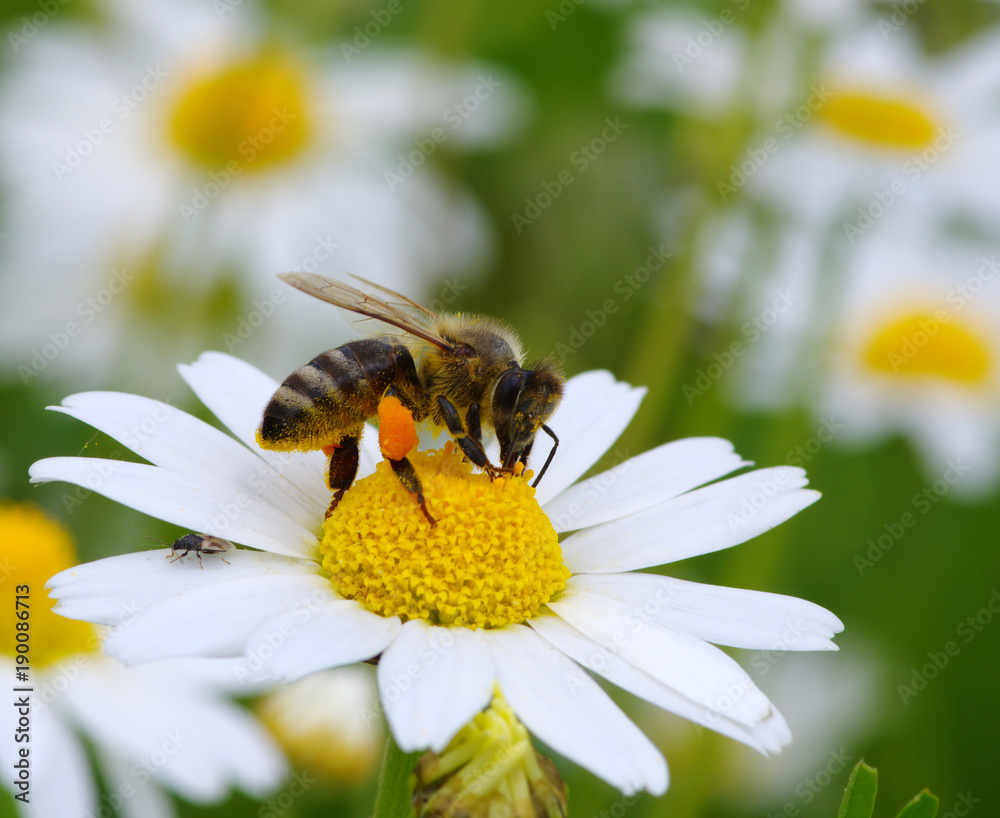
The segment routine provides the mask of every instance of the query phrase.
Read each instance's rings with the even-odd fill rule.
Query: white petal
[[[741,742],[763,754],[778,753],[790,740],[790,734],[784,742],[773,740],[772,736],[760,730],[760,725],[750,728],[733,721],[723,714],[690,700],[622,659],[613,649],[602,647],[553,613],[547,612],[531,620],[530,626],[558,649],[590,671],[597,673],[623,689],[675,714]]]
[[[205,352],[193,364],[177,366],[180,374],[207,408],[239,439],[252,449],[259,451],[262,458],[324,509],[330,504],[330,494],[325,481],[326,459],[322,452],[283,453],[260,450],[256,443],[256,432],[262,419],[264,409],[279,386],[277,382],[251,365],[237,358],[217,352]]]
[[[449,628],[431,626],[416,618],[404,624],[398,636],[380,657],[377,674],[383,708],[397,743],[406,752],[429,748],[440,753],[455,734],[492,700],[495,674],[489,652],[472,631],[461,627]]]
[[[197,478],[204,474],[228,478],[229,482],[283,510],[308,529],[314,526],[326,509],[329,500],[319,502],[303,493],[260,458],[259,449],[251,450],[203,421],[164,403],[140,396],[113,392],[90,392],[69,396],[58,406],[49,408],[69,415],[113,437],[155,465]]]
[[[807,482],[801,469],[790,467],[775,467],[758,470],[698,489],[628,517],[575,533],[561,544],[565,563],[573,573],[608,573],[634,570],[668,563],[733,546],[746,541],[776,526],[819,499],[819,492],[803,489]]]
[[[89,489],[146,514],[191,530],[213,535],[279,554],[304,557],[311,554],[316,544],[316,535],[282,512],[236,486],[207,475],[195,477],[144,464],[97,458],[53,457],[36,462],[28,469],[31,482],[64,481]]]
[[[567,588],[612,598],[636,611],[637,615],[712,643],[740,648],[787,651],[838,650],[829,639],[843,630],[843,623],[829,611],[806,600],[784,595],[696,583],[653,574],[632,573],[603,575],[581,575],[570,578]]]
[[[32,745],[30,803],[18,814],[30,818],[48,818],[55,816],[70,818],[91,818],[98,808],[98,794],[89,760],[79,740],[61,719],[61,714],[52,708],[40,706],[36,702],[32,714],[31,745]],[[22,745],[15,744],[6,734],[1,742],[10,748],[1,753],[4,763],[4,789],[11,789],[14,757],[7,758],[9,753]]]
[[[243,653],[248,637],[268,618],[336,598],[327,579],[318,575],[306,576],[257,576],[216,582],[187,590],[142,609],[129,619],[121,622],[105,642],[105,652],[128,664],[172,657],[233,657]]]
[[[750,464],[735,454],[732,444],[720,438],[689,438],[671,442],[629,459],[600,474],[572,486],[547,504],[544,509],[558,532],[580,529],[621,518],[658,504]]]
[[[64,691],[64,702],[88,734],[108,752],[130,759],[154,780],[193,802],[208,803],[223,800],[232,784],[259,796],[278,786],[287,770],[279,751],[259,723],[244,710],[190,684],[171,672],[171,662],[158,663],[159,676],[102,662],[93,666]]]
[[[271,677],[291,681],[316,671],[370,659],[385,649],[399,633],[401,623],[397,617],[382,617],[372,613],[353,600],[337,600],[311,608],[303,608],[271,619],[259,625],[246,642],[247,666]]]
[[[751,726],[768,718],[773,710],[771,703],[756,687],[742,668],[721,650],[703,641],[646,619],[629,607],[609,598],[575,589],[568,589],[558,601],[548,603],[548,607],[586,636],[601,645],[613,645],[621,658],[695,702],[713,711],[721,713],[744,725]]]
[[[477,632],[492,653],[500,688],[505,698],[529,730],[552,748],[627,794],[645,789],[657,796],[667,789],[667,766],[660,752],[581,668],[525,626],[516,625],[501,629]]]
[[[604,454],[630,422],[646,392],[645,388],[635,388],[626,383],[617,381],[607,371],[591,371],[569,379],[561,402],[547,424],[560,439],[560,445],[537,491],[538,502],[543,506],[572,484]],[[528,465],[537,474],[548,455],[551,443],[547,435],[538,434]]]
[[[105,785],[109,792],[117,794],[124,792],[128,793],[128,797],[123,797],[120,809],[121,818],[177,818],[171,799],[163,789],[149,778],[141,778],[131,773],[134,758],[123,759],[99,744],[94,748]]]
[[[267,553],[240,549],[225,553],[226,564],[219,556],[204,557],[200,565],[193,554],[174,562],[166,548],[106,558],[69,568],[50,578],[46,584],[52,598],[58,600],[55,610],[62,616],[107,625],[116,625],[133,617],[137,612],[171,596],[208,584],[256,576],[314,576],[318,567],[311,561],[293,559]]]

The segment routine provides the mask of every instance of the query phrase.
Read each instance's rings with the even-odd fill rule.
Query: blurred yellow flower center
[[[9,657],[26,654],[27,660],[15,660],[31,670],[51,665],[68,656],[97,651],[99,644],[93,625],[64,618],[52,612],[53,603],[44,587],[51,576],[76,564],[73,545],[67,530],[30,504],[0,503],[0,540],[4,547],[3,563],[0,567],[6,576],[0,581],[0,603],[11,626],[5,626],[0,633],[0,654]]]
[[[934,377],[969,385],[980,385],[988,379],[992,366],[991,353],[987,342],[972,328],[962,325],[955,317],[948,315],[942,321],[930,311],[903,315],[875,328],[863,349],[864,361],[869,368],[879,373],[905,377]]]
[[[833,94],[819,112],[828,126],[848,137],[879,146],[897,149],[922,149],[932,144],[939,125],[928,112],[913,102],[903,99],[881,96],[863,91],[845,91]]]
[[[323,565],[340,594],[356,600],[375,613],[409,619],[420,618],[437,625],[492,628],[522,622],[536,615],[544,604],[565,585],[570,573],[564,566],[556,532],[535,499],[535,492],[522,477],[493,479],[477,472],[449,445],[442,451],[414,452],[409,456],[422,482],[428,510],[439,521],[432,527],[385,460],[379,463],[375,473],[356,482],[345,494],[333,515],[325,522],[320,547]]]
[[[278,55],[267,53],[253,59],[233,64],[196,78],[182,92],[171,113],[169,129],[173,143],[191,161],[208,169],[227,169],[230,173],[261,170],[292,159],[300,153],[308,140],[311,114],[307,109],[305,78],[299,68]]]

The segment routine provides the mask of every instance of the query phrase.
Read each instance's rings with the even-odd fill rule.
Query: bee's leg
[[[344,493],[354,481],[357,473],[359,462],[359,434],[345,435],[336,446],[323,448],[330,454],[330,460],[328,474],[328,483],[333,495],[330,505],[325,515],[327,519],[334,511],[342,498]]]
[[[416,447],[418,440],[412,411],[400,401],[395,387],[390,385],[386,390],[380,403],[378,411],[379,425],[379,442],[381,452],[406,490],[414,497],[426,518],[433,527],[437,521],[430,514],[427,508],[420,480],[412,464],[407,458],[407,454]]]
[[[386,458],[397,477],[405,488],[416,500],[430,525],[436,525],[436,519],[431,516],[427,508],[420,479],[413,466],[407,458],[396,460]]]
[[[470,408],[467,416],[474,428],[467,431],[457,410],[452,403],[442,396],[438,396],[438,404],[447,427],[455,442],[461,449],[463,453],[471,462],[490,473],[498,470],[490,463],[481,440],[481,430],[479,416],[479,408],[477,404],[473,404]]]

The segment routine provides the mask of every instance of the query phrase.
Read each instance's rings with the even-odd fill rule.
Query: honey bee
[[[199,566],[203,568],[201,561],[203,554],[216,554],[232,550],[236,547],[229,541],[219,537],[195,533],[189,533],[174,541],[170,546],[171,551],[168,557],[173,563],[192,552],[196,553],[199,562]],[[152,538],[147,538],[161,543],[167,545],[163,541]],[[220,557],[225,562],[229,564],[225,557]]]
[[[518,463],[525,465],[539,429],[550,435],[554,443],[534,485],[540,481],[558,447],[558,438],[546,423],[561,398],[565,379],[552,363],[544,360],[523,368],[524,353],[515,332],[493,318],[458,314],[437,314],[392,291],[369,282],[363,283],[393,298],[392,302],[344,283],[313,274],[285,273],[278,277],[302,291],[353,314],[355,323],[373,320],[389,325],[387,334],[350,342],[326,351],[292,373],[276,391],[264,411],[257,438],[262,448],[279,451],[322,450],[329,455],[328,484],[333,493],[328,518],[356,477],[359,461],[359,441],[366,421],[376,416],[383,399],[395,397],[417,422],[425,421],[447,430],[467,459],[491,475],[515,472]],[[419,478],[405,454],[395,460],[382,449],[393,470],[432,525],[436,522],[428,511]],[[483,429],[493,430],[500,446],[500,465],[491,464],[483,444]]]

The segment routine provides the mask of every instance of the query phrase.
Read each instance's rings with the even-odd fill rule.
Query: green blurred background
[[[784,464],[817,435],[821,423],[802,401],[765,411],[742,407],[730,387],[741,361],[694,401],[681,391],[736,337],[749,312],[707,321],[694,307],[702,287],[692,231],[704,215],[695,207],[668,237],[656,215],[671,190],[701,190],[712,200],[715,182],[754,141],[755,124],[737,110],[709,121],[675,110],[629,107],[609,92],[609,77],[628,48],[626,34],[635,16],[657,6],[618,4],[408,0],[379,37],[378,47],[404,43],[452,60],[477,59],[506,69],[523,83],[531,110],[521,132],[500,146],[470,152],[446,143],[428,160],[443,179],[470,190],[484,211],[496,246],[481,270],[456,277],[464,285],[459,308],[501,316],[518,329],[532,354],[562,353],[567,374],[600,367],[651,389],[634,424],[616,444],[606,462],[679,437],[702,435],[728,437],[743,456],[762,466]],[[1000,629],[988,611],[970,640],[961,624],[984,608],[1000,586],[997,491],[970,501],[947,496],[925,508],[913,499],[931,484],[909,439],[896,435],[862,448],[813,444],[802,464],[824,499],[777,529],[742,546],[668,567],[673,576],[802,596],[833,610],[846,624],[838,655],[764,657],[733,651],[787,716],[796,741],[783,758],[757,762],[752,751],[618,695],[622,707],[662,746],[672,773],[668,794],[623,806],[620,794],[562,759],[559,768],[569,784],[571,815],[702,816],[706,818],[777,815],[834,815],[850,766],[823,777],[832,753],[873,763],[880,775],[879,815],[890,815],[923,785],[938,795],[947,814],[963,792],[979,800],[973,814],[1000,813],[997,742]],[[173,367],[199,349],[225,349],[222,335],[251,310],[258,291],[243,285],[239,270],[227,270],[207,293],[163,278],[152,311],[132,303],[131,332],[146,332],[140,376],[126,368],[91,386],[50,372],[27,382],[9,370],[0,387],[0,495],[37,503],[68,524],[79,544],[81,561],[141,548],[145,534],[170,540],[180,533],[93,494],[68,508],[62,487],[31,488],[25,479],[30,462],[51,455],[116,453],[119,445],[45,408],[80,388],[137,389],[206,416],[190,397]],[[273,1],[269,23],[305,48],[338,46],[385,4]],[[926,0],[907,23],[928,55],[947,53],[1000,21],[1000,9],[986,2]],[[365,815],[371,811],[374,783],[321,783],[291,804],[286,816]],[[520,231],[511,217],[568,167],[575,182]],[[951,640],[961,648],[922,691],[904,701],[899,688]],[[569,158],[616,117],[628,126],[583,173]],[[181,816],[263,815],[263,803],[238,796],[211,808],[177,803]],[[670,251],[666,263],[626,301],[615,287],[661,245]],[[868,567],[856,561],[908,511],[917,523]],[[775,3],[753,2],[737,25],[751,38],[785,12]],[[617,306],[590,340],[573,350],[571,336],[609,298]],[[52,24],[101,23],[99,8],[72,0]],[[0,21],[11,28],[38,10],[37,3],[7,0]],[[684,6],[708,20],[718,16],[727,3]],[[346,338],[339,326],[331,336],[309,339],[317,352]],[[61,242],[58,223],[39,229],[40,241]],[[431,283],[407,292],[429,300],[444,285]],[[0,812],[13,815],[10,796],[2,794]],[[748,287],[761,270],[743,269]],[[888,15],[892,6],[872,6],[871,14]],[[38,291],[38,299],[58,299],[58,292]],[[3,277],[26,275],[8,265]],[[272,377],[288,374],[269,363]]]

